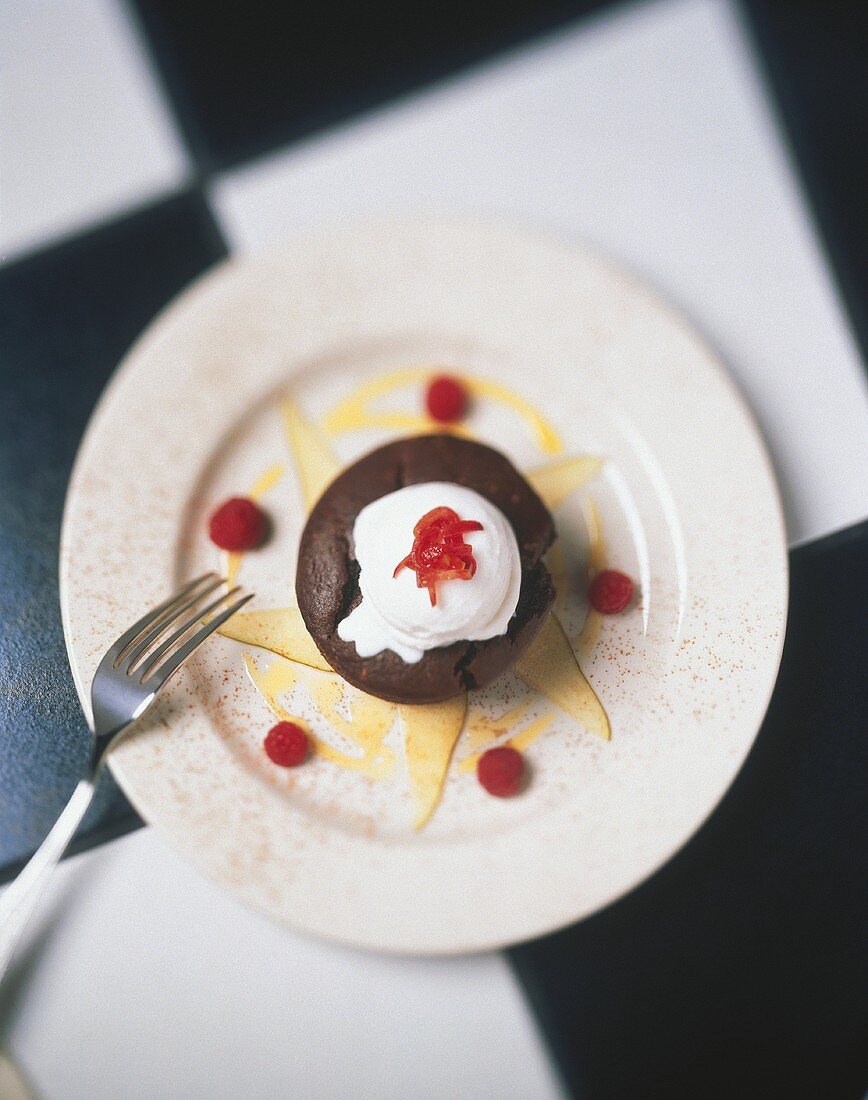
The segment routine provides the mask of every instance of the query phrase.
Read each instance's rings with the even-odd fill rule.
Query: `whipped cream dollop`
[[[358,656],[368,658],[388,648],[408,663],[417,663],[428,650],[463,640],[478,641],[504,634],[516,608],[521,586],[521,565],[518,544],[509,521],[498,508],[475,491],[451,482],[429,482],[408,486],[373,501],[360,511],[353,527],[354,553],[360,567],[361,602],[338,624],[337,633],[342,640],[355,643]],[[465,533],[464,539],[472,548],[478,569],[471,579],[448,579],[437,583],[436,606],[432,606],[427,589],[418,587],[415,571],[405,567],[394,576],[395,568],[412,549],[414,527],[427,512],[442,505],[454,510],[462,520],[480,521],[483,530]]]

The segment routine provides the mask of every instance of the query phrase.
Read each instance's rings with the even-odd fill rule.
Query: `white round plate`
[[[294,603],[295,548],[305,512],[280,423],[279,397],[288,393],[314,422],[361,383],[412,364],[436,364],[509,386],[551,420],[568,453],[604,456],[603,472],[587,488],[599,515],[610,561],[639,580],[638,607],[602,623],[596,644],[581,655],[584,670],[609,714],[614,737],[606,743],[558,712],[527,751],[533,777],[525,793],[509,801],[484,795],[471,770],[451,767],[441,803],[426,829],[413,832],[400,773],[379,784],[317,757],[292,772],[269,764],[260,747],[272,717],[243,671],[243,645],[215,637],[111,758],[112,772],[141,815],[214,880],[287,924],[346,943],[389,951],[439,953],[489,949],[545,933],[589,914],[638,884],[673,854],[705,819],[733,780],[761,723],[777,673],[786,615],[787,563],[780,506],[770,463],[751,416],[719,363],[686,323],[630,278],[581,250],[541,236],[456,220],[425,219],[368,225],[297,240],[278,256],[222,263],[170,304],[133,347],[107,389],[86,433],[70,483],[60,551],[63,620],[75,681],[86,711],[92,674],[103,651],[126,626],[195,571],[226,566],[204,533],[207,511],[226,495],[243,492],[275,461],[288,469],[266,500],[276,528],[268,548],[244,558],[238,580],[256,591],[257,608]],[[470,426],[527,470],[548,460],[526,420],[482,399]],[[571,553],[582,555],[584,488],[556,509],[556,520]],[[471,704],[490,717],[516,703],[514,676]],[[346,432],[334,441],[342,462],[358,455],[389,432]],[[567,631],[580,629],[581,596],[565,614]],[[418,409],[419,386],[390,397]]]

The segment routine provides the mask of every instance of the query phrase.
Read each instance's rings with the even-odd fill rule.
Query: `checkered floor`
[[[87,418],[124,350],[160,308],[202,270],[227,255],[274,247],[294,232],[377,212],[446,208],[543,225],[567,237],[582,237],[641,274],[687,314],[721,352],[763,428],[780,479],[792,549],[792,610],[780,682],[755,749],[730,794],[699,835],[661,873],[619,904],[575,928],[510,953],[567,1084],[575,1095],[856,1096],[866,1015],[864,781],[868,628],[868,399],[859,349],[868,343],[864,180],[856,141],[868,104],[858,5],[811,6],[717,0],[651,0],[645,3],[485,3],[359,8],[354,16],[312,5],[172,3],[168,0],[20,0],[0,8],[2,172],[0,176],[0,662],[0,719],[6,743],[0,766],[0,858],[9,876],[49,827],[86,755],[87,737],[69,675],[57,607],[57,542],[66,480]],[[137,823],[118,791],[107,786],[82,838],[86,847]]]

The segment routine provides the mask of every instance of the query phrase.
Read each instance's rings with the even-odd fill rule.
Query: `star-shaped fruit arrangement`
[[[416,828],[421,830],[437,807],[462,729],[469,729],[468,748],[455,767],[476,773],[483,789],[502,798],[519,793],[526,780],[523,752],[561,712],[606,741],[612,736],[606,713],[579,666],[575,650],[558,617],[553,590],[566,590],[570,573],[549,516],[601,469],[601,458],[565,455],[558,433],[538,411],[513,391],[491,380],[422,368],[400,371],[366,382],[314,424],[289,397],[281,405],[283,428],[308,516],[299,557],[298,604],[237,614],[220,631],[227,637],[278,656],[279,664],[267,668],[252,652],[243,654],[247,672],[277,721],[264,738],[264,751],[277,767],[297,767],[313,754],[379,781],[399,766],[390,734],[399,723]],[[286,471],[279,464],[266,470],[245,496],[226,501],[210,518],[211,540],[227,551],[230,579],[237,574],[245,553],[260,545],[269,527],[261,501]],[[524,420],[550,461],[520,476],[503,456],[475,440],[466,420],[467,409],[485,402],[506,406]],[[376,564],[382,557],[382,591],[392,580],[417,615],[441,613],[434,626],[442,631],[466,603],[474,621],[501,614],[501,628],[483,623],[475,643],[467,633],[432,635],[425,645],[400,630],[377,650],[377,631],[387,630],[377,606]],[[590,617],[623,611],[634,597],[632,583],[622,574],[605,568],[592,537],[588,570]],[[474,690],[499,675],[510,647],[509,670],[530,689],[528,696],[493,717],[474,713]],[[346,469],[336,458],[331,440],[358,429],[386,429],[395,440]],[[300,687],[339,739],[316,736],[309,722],[287,710],[281,699]],[[514,561],[490,551],[506,513]],[[404,390],[419,412],[384,407],[381,398]],[[484,589],[476,560],[492,562]],[[407,475],[417,467],[443,476]],[[598,523],[593,507],[586,514],[590,528]],[[339,748],[340,737],[352,743],[354,753]],[[513,566],[514,591],[510,597],[509,563]]]

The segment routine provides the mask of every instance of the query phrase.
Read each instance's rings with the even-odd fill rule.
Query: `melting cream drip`
[[[454,748],[465,722],[467,696],[427,706],[397,706],[353,689],[328,667],[306,630],[297,607],[237,614],[220,632],[281,656],[263,669],[250,654],[243,657],[249,677],[273,713],[281,720],[298,722],[309,730],[316,752],[323,758],[377,780],[385,777],[394,769],[395,755],[384,742],[397,716],[402,720],[407,768],[417,830],[426,824],[439,801]],[[341,469],[325,437],[362,428],[390,428],[403,432],[444,430],[426,415],[369,410],[373,400],[403,386],[417,385],[431,376],[432,368],[397,371],[365,384],[326,416],[320,429],[304,419],[292,400],[283,401],[281,411],[287,442],[294,457],[304,502],[309,509]],[[555,615],[550,615],[539,635],[512,669],[525,683],[586,728],[607,739],[612,735],[604,709],[579,668],[574,650]],[[482,751],[514,730],[505,742],[523,751],[554,723],[556,709],[526,722],[533,700],[528,699],[495,717],[471,714],[465,734],[472,752],[456,765],[460,771],[472,771]],[[563,457],[526,475],[550,509],[557,507],[599,470],[602,460],[591,456]],[[529,425],[542,452],[560,454],[564,446],[554,427],[524,399],[498,383],[462,376],[473,397],[487,397],[515,410]],[[310,730],[309,724],[290,714],[280,703],[280,696],[301,689],[335,732],[360,750],[357,756],[342,751]],[[590,541],[589,570],[602,569],[604,552],[597,512],[590,501],[584,506]],[[568,590],[568,574],[562,548],[556,544],[549,559],[560,593]],[[586,656],[599,634],[599,616],[592,610],[577,643]],[[257,499],[279,480],[284,468],[275,465],[255,483],[250,495]],[[236,573],[241,555],[230,555],[230,572]],[[470,436],[468,429],[452,426],[458,435]]]

